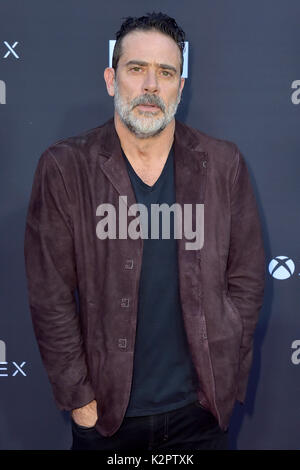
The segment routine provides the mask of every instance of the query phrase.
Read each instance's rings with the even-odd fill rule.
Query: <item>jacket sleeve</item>
[[[231,226],[230,245],[227,269],[228,290],[231,298],[241,316],[243,327],[243,332],[240,350],[240,363],[237,394],[237,400],[243,403],[245,399],[249,372],[252,364],[253,348],[253,337],[260,309],[263,301],[265,278],[265,256],[261,225],[257,206],[247,167],[244,158],[236,146],[237,168],[231,192]]]
[[[71,410],[85,405],[95,398],[89,378],[81,332],[79,314],[76,303],[75,292],[77,285],[76,266],[74,254],[73,231],[71,212],[71,206],[64,180],[56,161],[48,148],[41,156],[36,167],[26,221],[24,245],[25,264],[30,311],[34,329],[43,363],[46,369],[53,390],[55,401],[59,409]]]

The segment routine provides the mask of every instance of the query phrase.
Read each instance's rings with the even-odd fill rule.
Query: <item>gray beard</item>
[[[129,104],[124,101],[120,95],[117,83],[115,79],[115,87],[114,104],[116,112],[119,114],[121,120],[132,133],[138,138],[142,139],[159,135],[172,120],[176,113],[181,97],[180,90],[178,93],[176,100],[170,104],[167,109],[162,99],[156,95],[148,94],[142,95],[136,98]],[[161,112],[138,111],[139,115],[134,115],[133,108],[140,104],[150,104],[158,106],[162,110],[163,115],[159,117],[156,115]]]

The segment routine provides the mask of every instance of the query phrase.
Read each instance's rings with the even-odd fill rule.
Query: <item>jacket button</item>
[[[118,345],[119,349],[126,349],[127,345],[127,339],[125,338],[119,338],[118,341]]]
[[[127,259],[125,265],[124,264],[125,269],[133,269],[133,260],[131,259]]]
[[[121,301],[121,307],[129,307],[129,299],[127,298],[122,298]]]

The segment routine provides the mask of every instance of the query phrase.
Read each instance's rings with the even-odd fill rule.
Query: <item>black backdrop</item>
[[[71,433],[68,413],[59,411],[55,406],[46,373],[43,368],[33,332],[27,299],[23,252],[24,226],[34,171],[40,154],[53,142],[99,125],[113,115],[113,102],[106,92],[102,71],[108,64],[108,44],[118,29],[124,16],[139,16],[153,10],[162,11],[174,17],[186,32],[189,43],[188,75],[177,117],[190,125],[216,137],[234,141],[245,156],[256,193],[263,225],[269,271],[264,304],[256,332],[254,359],[245,406],[235,405],[230,431],[231,447],[239,449],[299,449],[300,335],[299,327],[300,257],[299,185],[300,163],[299,123],[300,117],[300,54],[299,0],[208,0],[177,2],[171,0],[135,1],[65,0],[44,1],[36,0],[0,0],[0,170],[1,182],[0,347],[0,449],[66,449],[70,447]]]

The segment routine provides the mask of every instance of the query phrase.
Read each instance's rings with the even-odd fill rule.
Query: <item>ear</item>
[[[104,71],[104,79],[106,83],[106,85],[107,91],[110,96],[114,96],[114,88],[115,70],[111,67],[107,67]]]
[[[185,79],[183,78],[181,78],[180,87],[180,91],[181,93],[184,87],[185,81]]]

